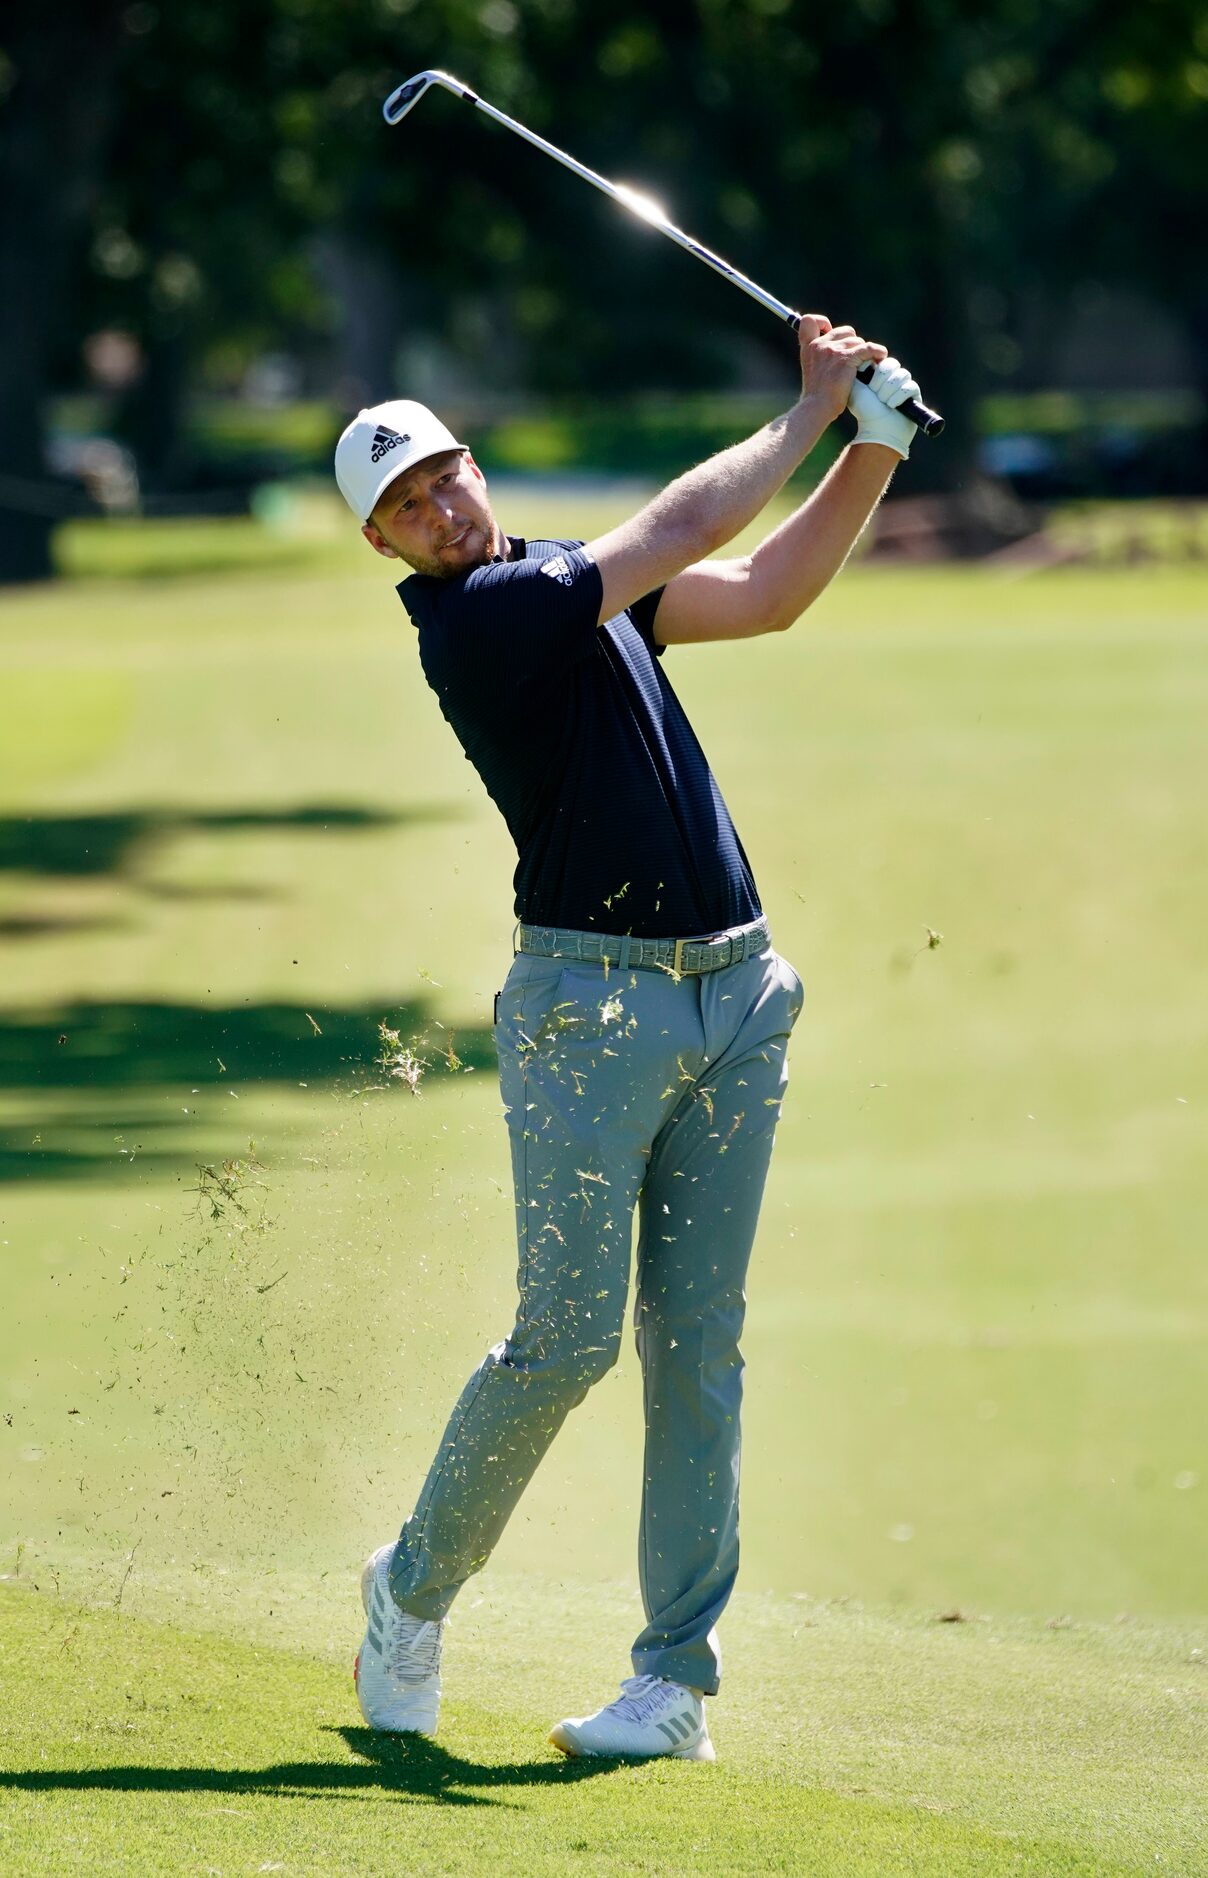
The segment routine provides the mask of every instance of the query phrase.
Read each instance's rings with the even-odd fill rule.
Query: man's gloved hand
[[[857,420],[858,428],[854,443],[877,442],[892,448],[904,459],[908,457],[910,445],[916,433],[916,425],[893,408],[908,398],[920,396],[920,388],[907,369],[896,358],[888,357],[875,367],[871,381],[866,384],[857,379],[853,384],[847,407]]]

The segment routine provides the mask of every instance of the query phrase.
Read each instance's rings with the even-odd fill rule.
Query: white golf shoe
[[[666,1679],[645,1675],[624,1680],[620,1697],[590,1716],[565,1720],[555,1725],[548,1739],[567,1756],[667,1756],[688,1760],[713,1762],[716,1757],[706,1724],[703,1699],[691,1689]]]
[[[367,1619],[367,1631],[354,1665],[354,1679],[361,1712],[370,1728],[381,1731],[436,1734],[441,1690],[439,1675],[443,1621],[426,1621],[399,1610],[389,1591],[388,1572],[396,1548],[393,1542],[379,1548],[366,1562],[361,1575],[361,1596]]]

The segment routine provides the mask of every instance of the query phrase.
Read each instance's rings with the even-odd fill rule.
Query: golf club
[[[508,128],[675,241],[796,330],[802,316],[672,223],[659,203],[639,191],[613,183],[482,99],[469,87],[445,72],[430,69],[417,75],[395,89],[382,107],[387,124],[398,124],[432,85],[442,86]],[[914,398],[907,398],[897,408],[917,425],[922,436],[935,437],[943,431],[945,419]],[[866,383],[873,375],[874,367],[867,363],[856,375]]]

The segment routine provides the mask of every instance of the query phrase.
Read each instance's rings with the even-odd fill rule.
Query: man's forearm
[[[650,502],[635,520],[648,525],[652,533],[689,539],[691,546],[687,559],[700,558],[729,542],[763,510],[813,448],[831,419],[812,399],[803,398],[791,409],[749,437],[678,477]]]
[[[836,327],[822,314],[804,314],[797,323],[804,393],[793,408],[748,438],[677,479],[627,521],[587,545],[601,576],[600,619],[602,624],[645,594],[667,584],[729,542],[763,510],[850,398],[854,375],[866,364],[875,366],[887,356],[883,345],[861,339],[849,325]],[[835,565],[839,565],[864,518],[859,518]],[[879,489],[868,500],[870,510]]]
[[[804,612],[839,571],[876,506],[901,458],[891,447],[868,443],[849,446],[806,502],[762,543],[751,557],[751,586],[758,596],[759,610],[773,627],[787,627]]]

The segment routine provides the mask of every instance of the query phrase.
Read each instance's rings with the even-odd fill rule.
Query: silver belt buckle
[[[686,941],[681,938],[674,941],[672,972],[676,977],[683,976],[682,959],[683,949]]]

